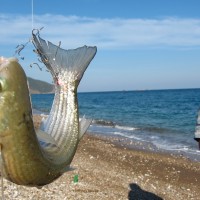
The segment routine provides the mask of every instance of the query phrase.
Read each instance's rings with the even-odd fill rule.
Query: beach
[[[172,200],[177,199],[196,200],[200,199],[200,192],[199,188],[200,184],[200,163],[192,161],[186,157],[158,152],[152,152],[145,150],[129,149],[123,141],[120,146],[120,141],[116,142],[114,138],[108,138],[86,133],[79,144],[78,149],[71,164],[72,170],[63,174],[63,175],[52,183],[43,187],[40,189],[32,187],[18,186],[5,180],[4,181],[4,193],[5,199],[71,199],[88,199],[86,200],[101,199],[136,199],[140,200],[147,199],[149,200],[160,199]],[[39,126],[41,116],[34,116],[35,125]]]

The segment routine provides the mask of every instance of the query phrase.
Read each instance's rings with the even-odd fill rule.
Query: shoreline
[[[173,154],[177,155],[184,156],[193,161],[200,162],[200,151],[197,142],[191,137],[187,138],[186,139],[184,135],[183,138],[173,138],[169,139],[160,137],[160,132],[156,131],[155,133],[151,130],[135,127],[119,125],[114,122],[110,121],[98,120],[94,120],[89,129],[88,128],[88,132],[106,139],[111,138],[121,145],[122,143],[128,147],[126,148],[144,150],[156,152],[160,152],[169,154]],[[34,114],[40,118],[42,117],[46,118],[49,114],[40,111],[34,110]],[[179,140],[184,140],[185,143],[180,142]],[[161,128],[160,131],[164,131]]]
[[[71,165],[74,170],[65,173],[59,178],[52,183],[43,187],[40,189],[15,185],[7,181],[4,181],[5,195],[5,199],[59,199],[68,200],[66,199],[97,200],[108,199],[119,200],[130,199],[128,200],[138,199],[159,200],[163,199],[167,200],[182,199],[195,200],[200,197],[200,192],[199,188],[200,182],[200,162],[194,162],[183,156],[182,157],[160,152],[152,152],[144,150],[130,149],[121,142],[117,143],[113,138],[104,138],[87,132],[79,144],[77,151]],[[38,127],[40,123],[41,117],[34,116],[35,125]],[[78,182],[74,184],[74,177],[78,178]]]
[[[156,147],[155,145],[150,142],[137,140],[128,138],[122,136],[116,135],[107,135],[103,133],[96,133],[88,132],[89,135],[93,136],[98,137],[103,140],[109,140],[116,145],[121,146],[130,150],[132,150],[156,153],[161,154],[165,154],[177,157],[182,157],[192,161],[193,162],[200,162],[200,151],[196,150],[198,152],[194,154],[195,153],[187,152],[182,150],[164,149]]]

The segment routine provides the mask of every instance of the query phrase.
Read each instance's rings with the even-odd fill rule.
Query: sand
[[[83,138],[78,147],[78,149],[71,165],[75,169],[64,174],[54,182],[40,189],[22,186],[18,186],[5,180],[4,181],[4,193],[5,199],[35,199],[54,199],[63,200],[67,199],[94,200],[102,200],[106,199],[113,200],[127,199],[142,200],[160,199],[173,200],[177,199],[192,200],[192,199],[196,200],[200,199],[200,163],[192,161],[187,158],[164,153],[155,152],[151,152],[144,150],[129,149],[125,146],[118,144],[111,138],[104,138],[90,134],[86,134]],[[39,125],[38,116],[35,119],[37,125]],[[74,179],[78,178],[78,182]]]

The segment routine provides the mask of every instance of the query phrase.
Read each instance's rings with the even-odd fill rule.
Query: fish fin
[[[81,139],[86,132],[90,125],[92,121],[91,119],[86,119],[85,116],[83,116],[80,121],[80,129],[79,140],[81,140]]]
[[[45,132],[39,129],[37,131],[36,129],[36,134],[38,139],[41,144],[46,144],[43,146],[48,146],[46,145],[50,146],[49,145],[53,146],[57,146],[56,143],[56,142],[52,136]]]
[[[43,132],[45,130],[45,126],[46,120],[42,120],[40,124],[40,128]]]
[[[60,48],[60,46],[55,45],[52,43],[48,41],[47,42],[38,35],[33,34],[33,43],[37,50],[37,52],[41,58],[42,61],[46,66],[51,73],[54,79],[54,82],[57,82],[58,80],[59,75],[64,73],[65,72],[71,72],[73,73],[76,80],[77,84],[78,85],[84,73],[91,61],[94,57],[97,51],[97,47],[92,47],[86,46],[80,47],[76,49],[71,49],[67,50]]]
[[[40,130],[43,131],[45,130],[45,124],[47,120],[48,117],[43,118],[45,117],[43,117],[40,124]]]
[[[71,166],[68,166],[64,167],[61,171],[61,173],[63,173],[76,170],[77,168]]]

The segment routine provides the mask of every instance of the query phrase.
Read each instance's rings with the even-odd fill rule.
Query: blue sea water
[[[200,89],[178,89],[176,90],[157,90],[135,91],[105,92],[78,93],[79,107],[80,117],[84,115],[88,118],[93,118],[93,123],[89,129],[90,132],[112,136],[118,136],[126,138],[130,140],[143,141],[148,142],[161,149],[183,151],[200,156],[200,153],[197,148],[197,143],[194,139],[194,134],[196,122],[197,112],[200,106]],[[41,112],[49,113],[52,103],[54,95],[52,94],[32,94],[32,102],[33,108]]]

